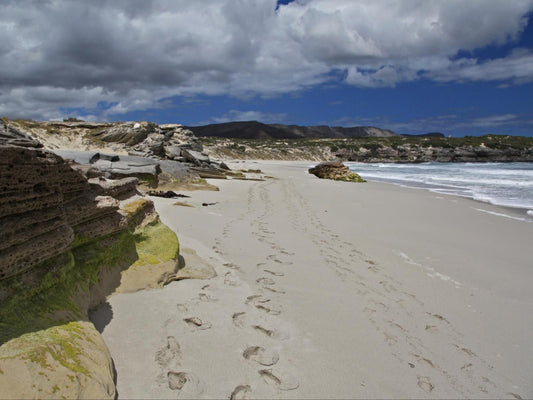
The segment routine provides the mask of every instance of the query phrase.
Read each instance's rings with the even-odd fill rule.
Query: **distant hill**
[[[446,136],[442,133],[438,132],[432,132],[428,133],[415,135],[409,134],[403,134],[400,136],[407,137],[418,137],[437,138],[443,138]]]
[[[245,139],[287,139],[310,138],[333,138],[356,137],[382,137],[399,136],[394,132],[389,130],[373,127],[340,127],[318,126],[307,126],[272,124],[266,124],[256,121],[241,121],[199,126],[190,126],[186,128],[191,130],[198,137],[215,137]]]

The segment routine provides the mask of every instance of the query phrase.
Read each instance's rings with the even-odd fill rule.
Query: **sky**
[[[73,117],[91,121],[149,120],[158,123],[179,123],[190,126],[233,121],[257,120],[266,123],[343,126],[375,126],[404,134],[439,132],[454,136],[496,134],[533,136],[533,0],[197,0],[0,0],[0,116],[40,120],[55,120]]]

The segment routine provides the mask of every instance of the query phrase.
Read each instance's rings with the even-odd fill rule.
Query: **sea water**
[[[425,188],[438,193],[461,196],[501,206],[527,209],[529,217],[533,216],[533,163],[432,163],[410,164],[384,163],[346,163],[351,170],[361,175],[364,179],[394,183],[409,187]]]

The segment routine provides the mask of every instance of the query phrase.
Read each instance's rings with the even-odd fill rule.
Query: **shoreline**
[[[360,171],[367,180],[392,184],[407,188],[420,189],[424,189],[442,195],[451,195],[474,200],[474,201],[501,207],[529,222],[533,222],[533,204],[508,204],[509,197],[500,198],[488,197],[483,198],[475,193],[476,188],[468,185],[464,186],[460,182],[440,183],[435,183],[423,182],[419,180],[401,177],[401,178],[375,176],[369,177],[365,176],[364,164],[358,163],[347,163],[357,171],[357,166],[362,166],[363,171]],[[503,163],[493,163],[489,162],[483,163],[442,163],[431,162],[419,164],[433,167],[437,165],[439,166],[454,167],[458,164],[464,164],[464,166],[491,166],[495,164],[501,165]],[[533,165],[529,163],[511,163],[516,164]],[[427,174],[431,175],[433,171],[427,170]],[[435,175],[438,181],[439,175]],[[513,193],[514,197],[519,194]],[[462,195],[461,191],[465,191]],[[514,171],[518,174],[520,172]]]
[[[262,181],[209,181],[220,187],[220,192],[193,192],[188,207],[175,206],[175,200],[153,198],[163,221],[178,234],[182,248],[193,248],[197,255],[217,271],[215,279],[174,282],[162,289],[112,296],[107,303],[113,318],[100,328],[117,366],[119,397],[219,397],[280,398],[384,398],[413,397],[528,398],[533,392],[527,372],[533,369],[533,356],[528,335],[533,328],[533,296],[528,284],[533,277],[527,243],[533,232],[531,224],[491,214],[503,211],[501,207],[475,201],[484,212],[475,210],[471,199],[437,194],[378,182],[359,184],[321,180],[306,173],[310,162],[245,161],[227,163],[233,168],[261,169],[264,175],[276,177]]]
[[[528,207],[514,207],[497,204],[487,201],[480,200],[470,196],[450,193],[445,193],[439,192],[432,188],[423,186],[417,187],[392,181],[380,180],[373,178],[372,179],[366,178],[368,182],[373,182],[394,185],[407,189],[420,190],[428,191],[439,196],[450,196],[469,200],[478,205],[486,205],[498,208],[503,212],[493,211],[485,211],[485,212],[504,217],[531,223],[533,223],[533,217],[527,213],[533,210]]]

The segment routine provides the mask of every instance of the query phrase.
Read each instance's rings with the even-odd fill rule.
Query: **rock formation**
[[[5,144],[21,146],[26,147],[44,147],[41,143],[34,139],[30,136],[20,131],[14,127],[9,125],[10,124],[3,119],[0,119],[0,141]]]
[[[159,125],[146,121],[136,122],[95,123],[75,121],[53,122],[42,122],[22,120],[10,120],[3,118],[0,127],[0,136],[12,143],[26,141],[26,146],[34,145],[43,147],[37,140],[43,143],[45,148],[51,149],[64,158],[73,160],[104,172],[106,177],[116,179],[131,176],[138,177],[141,182],[151,187],[158,186],[160,176],[168,189],[173,184],[197,182],[204,177],[225,178],[225,169],[219,161],[212,160],[203,150],[202,146],[191,131],[178,124],[169,124]]]
[[[366,182],[358,174],[353,172],[346,166],[341,162],[322,162],[316,166],[309,169],[309,173],[313,174],[319,178],[324,179],[329,179],[348,182]]]
[[[370,144],[366,146],[362,145],[357,149],[341,149],[334,153],[336,157],[347,161],[374,163],[383,162],[418,163],[425,162],[529,162],[533,161],[533,148],[529,147],[521,148],[506,147],[500,148],[491,148],[482,143],[479,145],[462,145],[453,147],[449,145],[424,146],[413,144],[403,144],[396,146]]]
[[[69,162],[57,155],[39,147],[39,143],[3,122],[0,126],[0,248],[0,385],[2,398],[115,398],[112,361],[106,346],[93,325],[88,320],[88,310],[105,300],[106,296],[117,290],[124,291],[159,286],[177,271],[179,245],[176,235],[159,220],[151,201],[140,195],[136,188],[137,178],[109,179],[100,171]]]
[[[132,122],[95,123],[66,121],[62,122],[43,122],[27,120],[9,120],[3,117],[2,124],[9,126],[9,130],[23,136],[37,140],[47,148],[52,149],[62,148],[73,150],[103,150],[103,152],[131,153],[136,156],[183,160],[181,154],[181,149],[191,149],[197,151],[202,151],[202,147],[197,143],[197,139],[191,131],[178,124],[158,125],[147,121]]]

